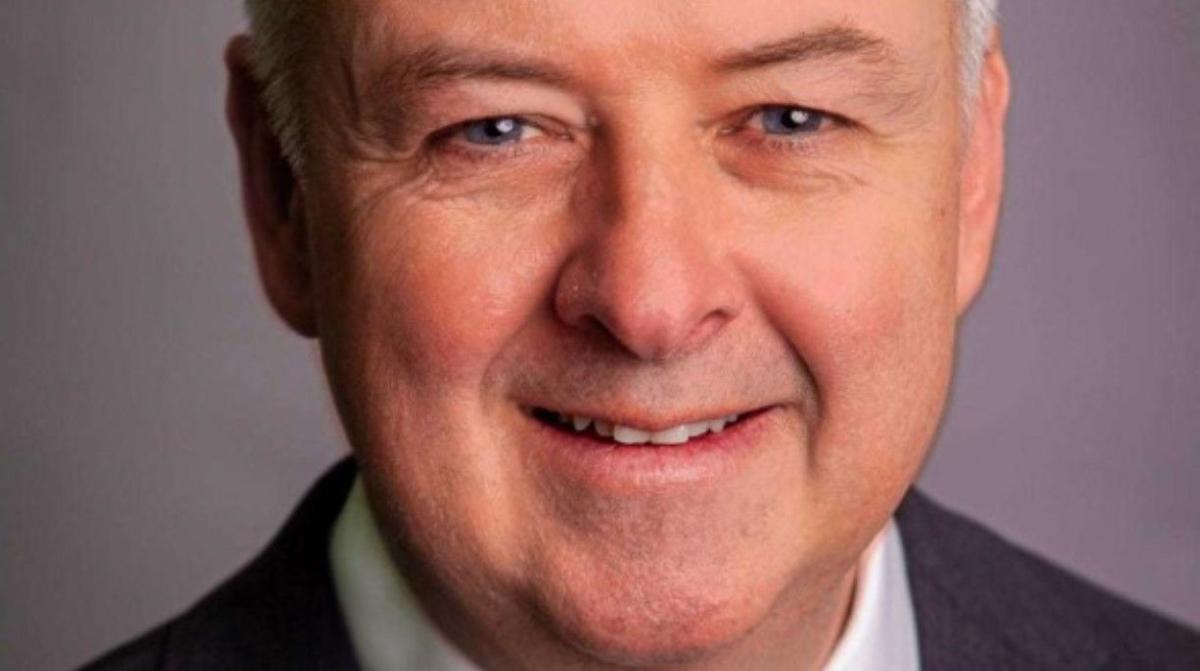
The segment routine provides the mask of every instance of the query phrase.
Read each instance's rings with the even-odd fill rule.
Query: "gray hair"
[[[961,19],[959,28],[960,56],[960,85],[962,93],[961,98],[964,110],[964,118],[970,120],[972,108],[979,90],[982,65],[990,47],[989,42],[990,34],[998,19],[998,0],[962,0]]]
[[[303,166],[305,157],[303,132],[306,127],[303,108],[297,102],[301,82],[297,65],[303,57],[301,50],[304,41],[297,36],[314,0],[245,0],[250,21],[254,52],[254,75],[262,88],[262,102],[285,157],[298,173]],[[982,64],[987,53],[989,34],[997,19],[998,0],[955,0],[962,3],[959,28],[960,72],[964,117],[968,119],[979,87]]]

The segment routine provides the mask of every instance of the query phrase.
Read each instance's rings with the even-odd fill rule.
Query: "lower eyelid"
[[[457,156],[481,160],[492,158],[504,158],[523,154],[529,151],[524,142],[509,142],[490,145],[468,142],[451,138],[433,149],[437,151],[451,153]]]
[[[814,133],[788,138],[784,136],[761,136],[753,142],[763,148],[773,151],[783,151],[806,154],[814,152],[819,142]]]
[[[830,119],[823,124],[818,130],[791,135],[779,134],[771,134],[761,130],[743,128],[735,130],[728,134],[740,141],[754,146],[781,151],[789,150],[794,151],[802,151],[811,149],[824,140],[826,136],[839,130],[838,126]]]
[[[512,142],[490,146],[459,142],[451,140],[430,148],[430,158],[435,165],[440,159],[451,164],[456,163],[484,168],[489,166],[498,169],[521,166],[528,159],[536,159],[538,155],[553,153],[557,147],[553,143],[536,139],[532,141]]]

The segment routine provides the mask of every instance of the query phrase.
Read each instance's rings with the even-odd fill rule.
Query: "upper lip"
[[[670,429],[686,424],[720,419],[732,415],[741,417],[768,407],[764,406],[715,409],[699,411],[694,410],[665,413],[645,413],[610,411],[595,409],[584,409],[543,404],[528,404],[523,406],[525,414],[531,414],[535,409],[539,409],[572,417],[584,417],[617,425],[630,427],[652,432]]]

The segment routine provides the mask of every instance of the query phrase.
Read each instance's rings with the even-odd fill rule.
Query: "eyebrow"
[[[428,91],[456,81],[483,79],[528,82],[558,87],[570,87],[578,83],[570,72],[550,61],[499,50],[482,50],[467,46],[435,43],[412,49],[398,49],[381,65],[357,76],[350,62],[342,62],[352,113],[356,117],[371,106],[366,101],[399,98],[403,103],[384,110],[375,110],[377,115],[403,124],[408,118],[412,102]],[[887,40],[852,26],[833,25],[801,32],[791,37],[720,55],[710,62],[710,67],[719,74],[731,74],[785,64],[794,64],[827,59],[857,59],[873,66],[899,67],[902,63],[898,50]]]
[[[399,92],[421,91],[449,81],[472,79],[493,79],[531,82],[562,87],[572,81],[570,75],[550,62],[504,54],[440,44],[434,44],[418,49],[397,54],[379,71],[371,75],[366,90],[369,95],[384,91]]]
[[[817,60],[836,58],[851,58],[863,60],[873,64],[892,66],[902,63],[898,50],[887,40],[857,28],[841,25],[835,25],[815,30],[802,32],[791,37],[723,55],[716,59],[714,70],[727,73],[743,71],[784,64],[797,64]]]
[[[410,92],[429,88],[448,81],[475,79],[490,79],[531,82],[561,87],[572,83],[574,79],[568,72],[548,61],[443,44],[433,44],[418,49],[399,53],[379,72],[370,77],[366,91],[370,94],[392,91]],[[856,58],[879,64],[898,64],[900,59],[896,48],[886,40],[855,27],[836,25],[810,31],[805,31],[791,37],[719,56],[714,62],[715,71],[727,73],[755,69],[787,63],[793,64],[828,58]]]
[[[456,81],[484,79],[532,82],[561,87],[573,81],[567,72],[550,62],[494,50],[481,50],[466,46],[441,43],[434,43],[416,48],[389,48],[387,58],[365,68],[356,67],[357,58],[352,55],[343,57],[339,66],[346,111],[358,133],[368,136],[396,132],[401,137],[413,119],[414,110],[419,108],[417,101],[431,91]],[[375,104],[381,100],[391,101],[387,104]]]

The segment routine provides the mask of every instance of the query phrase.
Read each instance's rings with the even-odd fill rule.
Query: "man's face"
[[[576,649],[607,660],[639,662],[687,659],[729,646],[830,599],[916,475],[935,431],[950,377],[955,321],[986,258],[963,259],[963,145],[952,1],[931,0],[877,2],[744,0],[668,3],[637,0],[447,1],[360,0],[330,4],[307,85],[312,167],[299,193],[308,229],[315,325],[336,400],[381,523],[423,591],[440,595],[485,628],[524,618]],[[619,441],[676,443],[732,414],[738,420],[680,444],[624,444]]]

